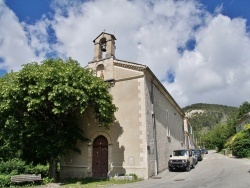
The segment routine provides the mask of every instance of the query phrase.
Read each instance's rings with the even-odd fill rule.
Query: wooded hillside
[[[235,117],[238,111],[237,107],[228,106],[215,104],[211,104],[197,103],[198,104],[193,104],[189,106],[184,107],[183,110],[185,113],[188,118],[189,116],[189,120],[192,126],[194,131],[196,134],[205,131],[210,130],[215,126],[220,123],[225,122],[231,117]]]

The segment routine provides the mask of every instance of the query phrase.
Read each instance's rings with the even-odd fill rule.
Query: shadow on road
[[[172,173],[170,172],[180,173],[187,172],[186,169],[175,169],[171,171],[168,172]],[[192,168],[191,168],[190,171],[194,169]]]

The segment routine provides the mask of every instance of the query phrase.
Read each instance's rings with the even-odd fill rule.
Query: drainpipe
[[[156,132],[155,117],[154,102],[154,90],[153,85],[153,81],[152,79],[151,86],[151,93],[152,109],[152,115],[153,131],[154,147],[154,174],[156,177],[158,169],[157,168],[157,152],[156,137]]]

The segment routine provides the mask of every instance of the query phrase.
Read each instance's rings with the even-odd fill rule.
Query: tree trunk
[[[51,158],[49,164],[49,178],[54,178],[56,181],[58,177],[57,176],[57,163],[58,163],[57,159]]]

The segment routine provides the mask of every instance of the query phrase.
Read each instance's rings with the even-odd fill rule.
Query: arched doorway
[[[106,177],[107,177],[108,169],[108,142],[106,138],[103,136],[101,135],[96,138],[95,139],[93,143],[93,152],[92,169],[92,176],[97,178]]]

